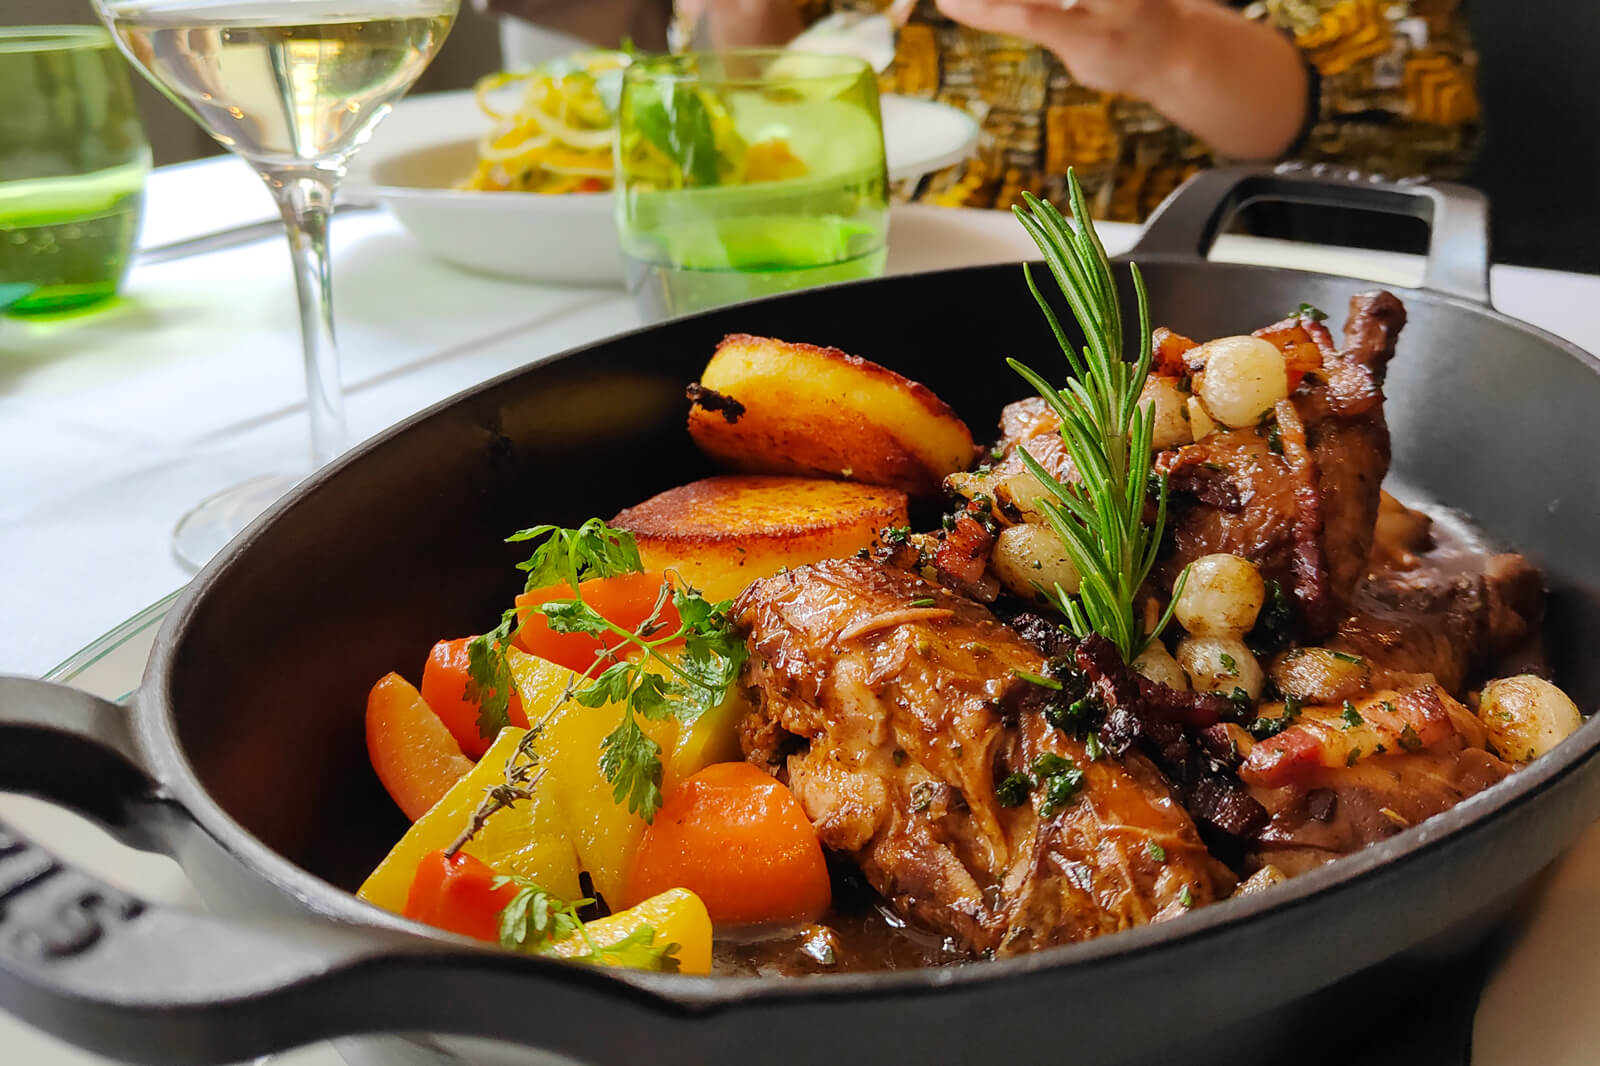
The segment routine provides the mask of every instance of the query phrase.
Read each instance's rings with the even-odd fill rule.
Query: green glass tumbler
[[[616,195],[617,226],[630,286],[643,316],[652,321],[754,297],[881,274],[886,258],[888,194],[882,123],[875,75],[869,65],[855,58],[768,50],[709,53],[636,59],[625,71],[619,113]]]
[[[105,30],[96,26],[32,26],[0,29],[0,287],[27,287],[26,295],[6,308],[8,314],[56,312],[93,304],[113,295],[124,278],[137,237],[151,154],[137,115],[127,68]]]

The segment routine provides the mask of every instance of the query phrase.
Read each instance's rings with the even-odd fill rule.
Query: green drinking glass
[[[151,153],[138,119],[127,69],[106,31],[98,26],[32,26],[0,29],[0,288],[27,293],[6,308],[11,315],[56,312],[89,305],[114,295],[126,272],[137,237]]]
[[[657,320],[741,300],[832,282],[877,276],[884,268],[888,222],[888,187],[876,76],[868,64],[855,58],[766,49],[637,59],[625,72],[619,110],[616,195],[618,232],[631,290],[646,320]]]

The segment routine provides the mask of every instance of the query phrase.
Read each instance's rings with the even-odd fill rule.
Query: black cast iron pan
[[[1319,1016],[1331,999],[1307,995],[1385,965],[1384,997],[1421,1003],[1428,995],[1392,963],[1492,912],[1600,814],[1600,723],[1589,723],[1551,755],[1440,817],[1262,895],[1209,906],[1182,920],[1005,961],[964,967],[786,980],[696,978],[580,968],[473,946],[374,909],[348,894],[405,828],[366,763],[361,708],[373,678],[422,659],[435,638],[479,631],[516,589],[507,532],[540,521],[576,524],[708,472],[684,433],[684,391],[723,334],[742,331],[839,346],[925,381],[983,434],[1025,386],[1002,365],[1009,354],[1061,375],[1060,356],[1014,265],[889,278],[733,307],[616,337],[480,386],[401,424],[314,477],[210,564],[167,618],[131,713],[66,689],[15,679],[0,683],[0,787],[41,794],[91,814],[132,843],[173,853],[201,886],[215,917],[146,905],[54,860],[15,834],[0,836],[0,1004],[36,1025],[97,1051],[158,1064],[226,1062],[332,1035],[374,1032],[455,1034],[484,1056],[534,1047],[594,1063],[708,1064],[760,1058],[775,1066],[836,1058],[887,1063],[1200,1061],[1199,1047],[1222,1040],[1233,1062],[1282,1052],[1293,1028],[1348,1032],[1360,1019]],[[1202,256],[1230,210],[1254,198],[1291,199],[1420,215],[1434,227],[1425,288],[1401,293],[1411,316],[1387,385],[1397,484],[1466,513],[1491,537],[1542,565],[1552,590],[1551,652],[1562,684],[1585,709],[1600,706],[1600,661],[1584,653],[1600,633],[1600,559],[1589,545],[1600,503],[1592,456],[1600,454],[1600,363],[1573,347],[1489,309],[1482,201],[1465,191],[1251,170],[1203,173],[1162,207],[1137,248],[1157,322],[1200,338],[1247,331],[1309,301],[1339,316],[1360,283],[1324,275],[1209,263]]]

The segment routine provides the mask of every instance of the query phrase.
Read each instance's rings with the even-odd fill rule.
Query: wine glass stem
[[[286,228],[294,267],[305,363],[313,470],[342,453],[348,441],[337,347],[333,327],[328,230],[339,173],[310,168],[290,171],[263,171],[263,175],[277,202]]]

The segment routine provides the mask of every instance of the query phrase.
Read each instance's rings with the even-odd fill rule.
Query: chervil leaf
[[[643,732],[631,710],[624,714],[616,729],[602,740],[600,766],[603,775],[613,786],[613,801],[619,805],[625,803],[630,813],[637,813],[648,823],[653,821],[654,814],[661,804],[662,767],[659,759],[660,747]]]
[[[508,542],[540,541],[530,558],[517,566],[527,573],[526,590],[540,589],[563,583],[575,588],[581,581],[643,571],[643,567],[634,538],[628,531],[612,529],[601,519],[593,518],[574,530],[550,525],[542,525],[519,531],[508,538]]]
[[[501,946],[536,951],[581,931],[583,923],[578,916],[579,909],[594,904],[594,899],[566,901],[527,878],[515,876],[498,876],[491,883],[491,888],[497,890],[507,885],[518,885],[518,891],[500,912],[499,935]]]
[[[468,645],[468,676],[466,697],[479,703],[477,726],[481,737],[493,738],[509,724],[509,701],[516,688],[506,655],[506,649],[517,619],[517,609],[510,609],[503,614],[500,624],[488,634],[474,638]]]
[[[635,675],[641,671],[638,663],[622,661],[609,666],[589,684],[574,690],[573,698],[583,706],[595,708],[611,703],[624,704],[635,684]]]
[[[548,601],[535,608],[543,614],[551,631],[562,634],[577,633],[595,636],[606,636],[611,629],[603,617],[580,599],[564,600]]]
[[[671,943],[655,946],[656,931],[651,925],[640,925],[616,943],[596,947],[584,961],[671,973],[679,972],[680,964],[677,956],[681,945]]]

